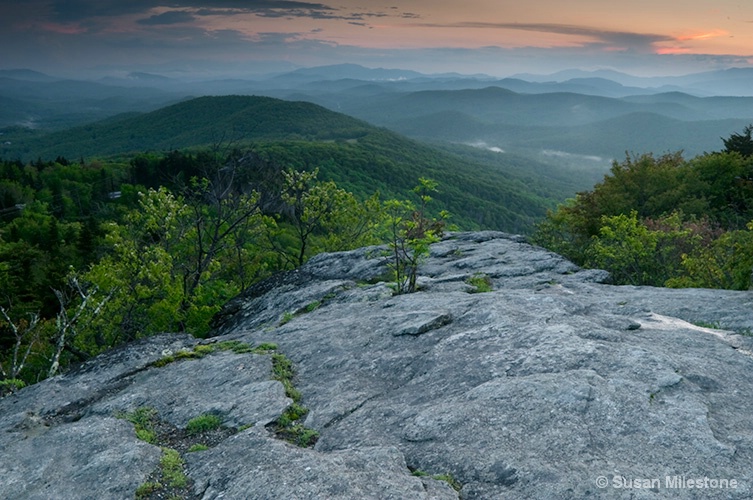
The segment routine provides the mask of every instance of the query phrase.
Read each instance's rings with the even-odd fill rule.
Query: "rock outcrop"
[[[138,488],[156,477],[165,442],[138,439],[131,415],[140,408],[149,408],[156,417],[159,435],[181,453],[188,482],[178,493],[187,498],[329,499],[662,498],[752,498],[753,490],[753,292],[611,286],[604,271],[583,270],[559,256],[525,243],[523,238],[498,232],[456,233],[433,245],[430,258],[421,266],[418,293],[395,296],[385,281],[387,261],[382,248],[318,255],[301,268],[258,284],[230,303],[217,319],[216,337],[203,341],[180,335],[163,335],[116,349],[68,373],[27,388],[0,401],[0,498],[132,498]],[[222,435],[200,434],[208,449],[189,451],[184,445],[190,419],[207,414],[219,416],[225,430]],[[282,440],[280,418],[294,401],[309,410],[297,423],[297,430],[311,431],[307,448]],[[274,366],[281,359],[292,361],[296,376],[284,381]],[[492,292],[476,293],[473,277],[491,282]]]

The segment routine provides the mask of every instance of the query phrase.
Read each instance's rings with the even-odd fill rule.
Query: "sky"
[[[350,63],[373,67],[410,69],[426,73],[479,73],[502,77],[525,73],[547,74],[570,68],[588,70],[611,69],[639,76],[678,75],[731,67],[753,67],[753,3],[749,0],[391,0],[325,0],[318,2],[275,0],[0,0],[0,69],[26,68],[62,76],[91,76],[142,71],[187,78],[241,77],[305,67]]]

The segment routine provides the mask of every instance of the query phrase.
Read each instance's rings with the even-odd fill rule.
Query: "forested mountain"
[[[418,177],[430,177],[440,184],[440,192],[436,195],[442,205],[453,214],[455,223],[467,228],[492,228],[515,232],[524,232],[558,202],[587,186],[591,178],[587,174],[566,175],[563,171],[522,158],[505,155],[490,159],[464,157],[455,152],[444,152],[357,119],[305,102],[293,102],[264,97],[245,96],[200,97],[148,113],[112,118],[102,122],[57,132],[21,137],[0,149],[0,155],[8,158],[35,159],[53,159],[59,156],[75,159],[210,147],[252,149],[272,161],[298,169],[320,169],[322,178],[335,180],[341,186],[360,195],[366,195],[376,190],[389,197],[403,195],[413,187]]]
[[[16,142],[20,132],[1,127],[19,127],[39,131],[57,130],[86,123],[127,111],[145,112],[192,97],[206,95],[261,95],[295,101],[312,102],[415,138],[469,143],[482,141],[506,151],[535,157],[545,150],[604,157],[598,168],[603,175],[612,159],[621,159],[626,150],[634,153],[684,151],[689,157],[715,148],[719,139],[753,121],[753,72],[742,68],[679,77],[643,78],[610,71],[573,71],[550,75],[521,75],[501,79],[483,75],[426,75],[410,71],[366,68],[354,64],[299,69],[284,73],[243,79],[195,80],[169,78],[161,75],[138,73],[92,81],[62,79],[22,70],[0,72],[0,131],[4,142]],[[678,120],[662,133],[656,134],[655,120]],[[590,132],[603,126],[613,132],[593,139]]]

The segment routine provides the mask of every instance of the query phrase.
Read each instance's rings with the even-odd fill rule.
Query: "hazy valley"
[[[0,125],[4,140],[0,155],[6,158],[43,156],[49,152],[36,145],[24,146],[29,134],[33,138],[44,133],[91,123],[126,112],[148,112],[187,99],[207,95],[261,95],[292,101],[307,101],[417,139],[480,146],[492,151],[514,153],[554,164],[606,171],[612,159],[622,159],[626,152],[637,154],[652,152],[658,154],[683,150],[688,157],[719,149],[721,138],[753,121],[753,70],[738,69],[667,78],[640,78],[616,72],[563,72],[549,76],[524,75],[514,78],[497,79],[482,75],[469,76],[457,74],[429,75],[400,70],[369,69],[354,64],[302,69],[252,80],[181,81],[152,74],[134,73],[124,78],[104,78],[98,81],[59,80],[44,74],[24,70],[0,72]],[[215,133],[245,139],[217,123]],[[182,142],[160,146],[184,147],[192,144]],[[102,143],[102,154],[116,147]],[[144,141],[144,150],[155,145]],[[83,155],[100,152],[84,150]],[[138,141],[129,146],[138,149]]]

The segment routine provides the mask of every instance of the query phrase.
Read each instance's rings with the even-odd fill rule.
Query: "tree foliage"
[[[92,332],[91,342],[100,349],[162,331],[187,331],[200,335],[207,334],[210,319],[226,301],[251,283],[251,277],[264,274],[264,265],[258,258],[256,248],[249,248],[248,234],[260,231],[263,219],[256,202],[258,196],[254,193],[247,195],[232,195],[205,179],[193,181],[193,197],[189,200],[164,188],[150,189],[141,195],[139,206],[127,213],[123,224],[108,223],[106,242],[111,250],[84,275],[86,279],[103,289],[117,290],[106,307],[107,313]]]
[[[627,158],[621,163],[615,162],[609,174],[589,192],[583,192],[551,212],[538,226],[532,241],[566,256],[581,265],[608,269],[616,283],[746,289],[751,286],[753,242],[749,225],[753,219],[753,156],[743,154],[741,148],[749,138],[752,129],[748,126],[742,135],[735,134],[724,142],[727,150],[703,155],[687,160],[677,153],[656,157],[650,154]]]
[[[753,155],[753,124],[752,124],[745,127],[741,133],[733,133],[730,137],[723,140],[726,152],[736,152],[743,156],[749,156]]]
[[[418,206],[409,200],[389,200],[385,202],[386,223],[389,234],[389,246],[391,254],[391,260],[390,267],[394,277],[397,294],[412,293],[417,290],[417,280],[419,265],[428,256],[430,244],[439,240],[443,233],[446,219],[450,216],[447,212],[441,212],[438,218],[430,218],[427,212],[427,205],[432,199],[431,194],[437,192],[437,181],[425,178],[420,178],[419,183],[413,190],[419,201]]]
[[[215,150],[195,153],[173,152],[163,155],[142,154],[127,162],[108,166],[73,164],[60,157],[56,163],[33,162],[28,165],[5,161],[0,194],[4,193],[7,209],[0,213],[0,275],[2,316],[0,320],[0,380],[30,382],[57,373],[71,362],[80,361],[116,345],[160,332],[186,332],[199,336],[208,334],[210,321],[226,301],[271,273],[299,266],[317,252],[343,250],[382,242],[383,210],[378,192],[361,198],[329,181],[318,180],[318,169],[304,170],[285,168],[254,153]],[[2,387],[16,387],[10,381]]]
[[[284,170],[281,198],[285,205],[280,218],[293,234],[294,243],[285,248],[278,241],[274,246],[287,263],[293,267],[297,267],[303,264],[309,256],[324,251],[339,251],[375,243],[375,228],[379,225],[380,213],[379,195],[376,193],[360,203],[353,194],[341,189],[332,181],[321,181],[317,179],[318,169],[309,172],[292,170]]]

